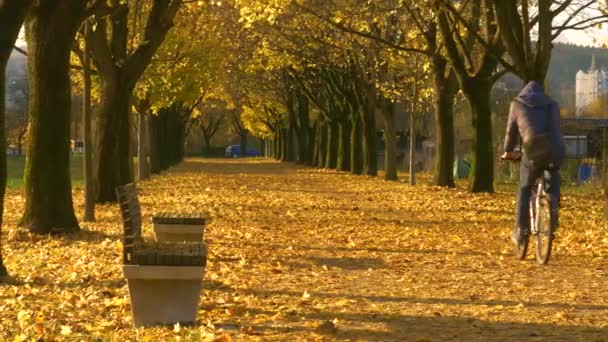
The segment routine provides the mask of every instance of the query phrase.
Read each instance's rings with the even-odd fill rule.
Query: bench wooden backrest
[[[132,264],[134,246],[142,241],[142,225],[140,204],[138,198],[136,187],[134,183],[131,183],[126,185],[117,187],[116,191],[121,213],[123,224],[123,260],[124,264]]]

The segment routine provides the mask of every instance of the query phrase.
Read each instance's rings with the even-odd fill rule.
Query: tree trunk
[[[350,139],[351,145],[350,143],[351,148],[350,152],[351,156],[350,158],[351,162],[351,173],[358,175],[363,174],[363,153],[362,140],[363,136],[362,131],[362,124],[360,116],[358,113],[354,113],[352,118]]]
[[[203,140],[204,146],[203,151],[203,155],[207,157],[210,157],[211,149],[211,138],[205,133],[203,133]]]
[[[288,160],[288,132],[287,134],[288,129],[286,128],[281,128],[281,156],[280,161],[284,162]]]
[[[454,122],[453,115],[454,97],[456,92],[456,88],[455,84],[450,85],[443,74],[434,75],[434,89],[435,93],[434,100],[434,106],[436,125],[434,177],[433,181],[435,185],[447,187],[455,187],[453,172],[455,142],[454,141]]]
[[[22,156],[23,154],[23,142],[26,132],[27,127],[25,128],[20,130],[20,132],[18,136],[17,149],[18,149],[17,152],[19,156]]]
[[[313,132],[312,141],[313,144],[312,149],[312,153],[311,166],[315,167],[316,166],[318,165],[319,152],[320,140],[320,125],[319,121],[315,121],[314,126],[312,132]]]
[[[416,172],[415,165],[415,158],[416,140],[415,123],[415,119],[414,106],[412,106],[412,110],[410,112],[410,116],[409,139],[409,185],[416,185],[416,180],[415,176]]]
[[[285,157],[285,142],[284,129],[282,128],[278,128],[278,139],[277,148],[278,146],[277,155],[277,160],[282,161],[284,161]]]
[[[83,101],[83,144],[84,151],[83,151],[84,201],[85,210],[83,218],[85,222],[91,222],[95,221],[95,181],[93,177],[94,168],[92,160],[91,111],[92,113],[91,102],[91,68],[89,47],[87,38],[89,29],[88,23],[85,23],[85,43],[83,61],[84,78]]]
[[[410,127],[409,162],[409,185],[416,185],[416,167],[415,163],[416,141],[416,132],[415,128],[416,116],[417,107],[419,99],[418,84],[418,80],[416,75],[413,80],[413,95],[411,103],[410,120]],[[416,59],[416,66],[418,63],[418,59]]]
[[[240,142],[241,156],[242,158],[246,157],[247,151],[247,134],[240,133]]]
[[[395,116],[394,105],[389,99],[384,99],[382,114],[384,121],[385,131],[384,129],[385,151],[385,180],[390,181],[398,180],[397,167],[397,144],[395,128]]]
[[[274,133],[273,150],[273,157],[275,160],[279,160],[280,158],[280,128],[276,128]]]
[[[350,171],[351,167],[351,163],[350,160],[351,156],[350,149],[350,134],[351,132],[350,121],[347,119],[340,121],[339,128],[338,146],[337,163],[337,171]]]
[[[25,17],[29,1],[19,0],[6,0],[0,4],[0,278],[9,275],[3,263],[1,239],[4,207],[4,197],[6,188],[7,178],[6,141],[5,114],[5,99],[6,81],[5,72],[10,55]]]
[[[286,130],[286,137],[287,135],[286,144],[286,148],[287,154],[286,161],[292,162],[296,160],[296,148],[295,144],[296,138],[295,126],[294,125],[290,125]]]
[[[608,228],[608,173],[607,175],[608,169],[608,128],[603,126],[602,131],[602,166],[601,164],[602,172],[602,185],[604,196],[604,228]]]
[[[337,165],[337,158],[339,135],[339,127],[337,121],[331,121],[327,127],[327,150],[326,155],[325,168],[332,169],[336,169]]]
[[[276,152],[277,136],[276,131],[277,130],[273,131],[269,142],[269,157],[273,159],[276,159]]]
[[[265,140],[261,138],[258,138],[259,143],[260,147],[259,151],[262,157],[266,156],[266,152],[265,150],[266,146],[265,144]]]
[[[325,167],[327,151],[327,147],[328,143],[327,138],[328,123],[322,123],[319,132],[320,133],[319,140],[320,144],[319,145],[319,154],[317,163],[317,167],[321,168]]]
[[[150,175],[148,159],[149,149],[149,138],[147,132],[148,125],[147,120],[147,115],[144,113],[138,113],[138,176],[140,181],[149,179]]]
[[[11,38],[9,37],[5,37],[7,31],[4,27],[4,23],[0,23],[0,50],[0,75],[0,278],[8,275],[7,269],[4,265],[2,254],[2,246],[1,242],[4,205],[4,197],[6,189],[7,177],[6,142],[5,123],[5,97],[6,81],[5,72],[10,52],[7,55],[4,50],[5,41]],[[4,19],[4,8],[0,6],[0,19]],[[14,42],[14,38],[10,40]],[[12,45],[9,51],[12,50]]]
[[[298,94],[297,98],[298,102],[298,109],[297,113],[298,127],[297,133],[298,145],[298,161],[303,164],[308,165],[312,164],[313,145],[311,136],[312,132],[310,125],[310,118],[308,98],[303,94]]]
[[[114,75],[107,80],[102,77],[102,95],[100,109],[98,116],[96,135],[97,145],[96,161],[97,177],[97,203],[116,202],[115,188],[133,182],[133,173],[131,167],[132,163],[130,149],[130,112],[132,92],[133,88],[129,85],[118,75]]]
[[[178,158],[174,165],[176,165],[184,161],[186,154],[186,130],[185,123],[181,117],[176,117],[177,140],[178,145],[176,151],[178,151]]]
[[[375,92],[373,95],[369,95],[368,98],[369,103],[363,114],[362,125],[364,139],[363,140],[363,145],[364,157],[363,161],[365,174],[369,176],[377,176],[377,164],[376,141],[375,108],[376,110]]]
[[[150,161],[150,170],[151,174],[160,174],[161,170],[160,160],[159,131],[159,120],[157,115],[151,115],[148,121],[149,126],[150,140],[150,151],[149,155]]]
[[[473,140],[473,154],[470,177],[470,192],[493,192],[494,162],[493,158],[492,137],[492,127],[490,98],[491,88],[490,82],[484,80],[470,79],[463,88],[463,92],[469,102],[473,120],[474,135]]]
[[[308,127],[298,127],[295,132],[295,136],[297,145],[296,154],[296,159],[298,164],[309,164],[308,152],[309,146],[307,142],[307,138],[308,131],[307,133]]]
[[[21,223],[32,232],[39,234],[73,232],[80,229],[73,209],[70,167],[70,133],[71,87],[69,75],[70,57],[71,48],[85,8],[85,2],[78,4],[72,1],[55,1],[42,4],[28,15],[25,26],[27,35],[29,58],[28,64],[30,85],[29,90],[28,140],[27,145],[25,173],[25,207]]]
[[[170,161],[168,157],[168,152],[170,148],[171,138],[170,126],[168,110],[166,109],[161,109],[159,112],[158,123],[159,145],[159,155],[160,167],[161,171],[167,170],[170,166]]]

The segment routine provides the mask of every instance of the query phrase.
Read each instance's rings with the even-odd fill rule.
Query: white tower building
[[[596,65],[595,56],[592,56],[591,64],[587,72],[579,70],[576,75],[576,112],[577,116],[581,115],[584,112],[585,108],[597,100],[602,95],[608,91],[608,73],[604,70],[599,70]]]

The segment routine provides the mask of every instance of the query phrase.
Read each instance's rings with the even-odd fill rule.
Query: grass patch
[[[10,188],[20,188],[24,186],[24,178],[25,156],[7,156],[7,186]],[[83,176],[83,161],[82,154],[72,154],[70,168],[71,168],[72,186],[75,188],[82,186]]]

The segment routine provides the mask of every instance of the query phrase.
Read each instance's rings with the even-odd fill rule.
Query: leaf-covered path
[[[47,335],[62,338],[99,334],[106,338],[156,339],[179,336],[192,341],[225,331],[235,340],[367,340],[372,341],[443,340],[606,340],[608,336],[608,243],[601,218],[602,198],[571,194],[563,198],[562,227],[551,264],[543,268],[530,259],[523,262],[513,259],[508,238],[513,218],[514,194],[472,195],[462,189],[446,190],[423,184],[416,187],[364,177],[260,160],[192,159],[162,176],[141,184],[141,200],[146,223],[155,211],[208,211],[212,219],[204,235],[210,252],[199,314],[199,328],[156,328],[137,331],[131,328],[127,289],[120,270],[120,226],[117,207],[103,207],[98,213],[100,222],[85,227],[85,231],[67,239],[29,237],[15,228],[22,199],[16,191],[8,193],[9,226],[5,235],[8,266],[15,277],[14,284],[0,286],[0,336],[35,335],[37,315]],[[77,192],[77,204],[81,205],[81,194]]]

